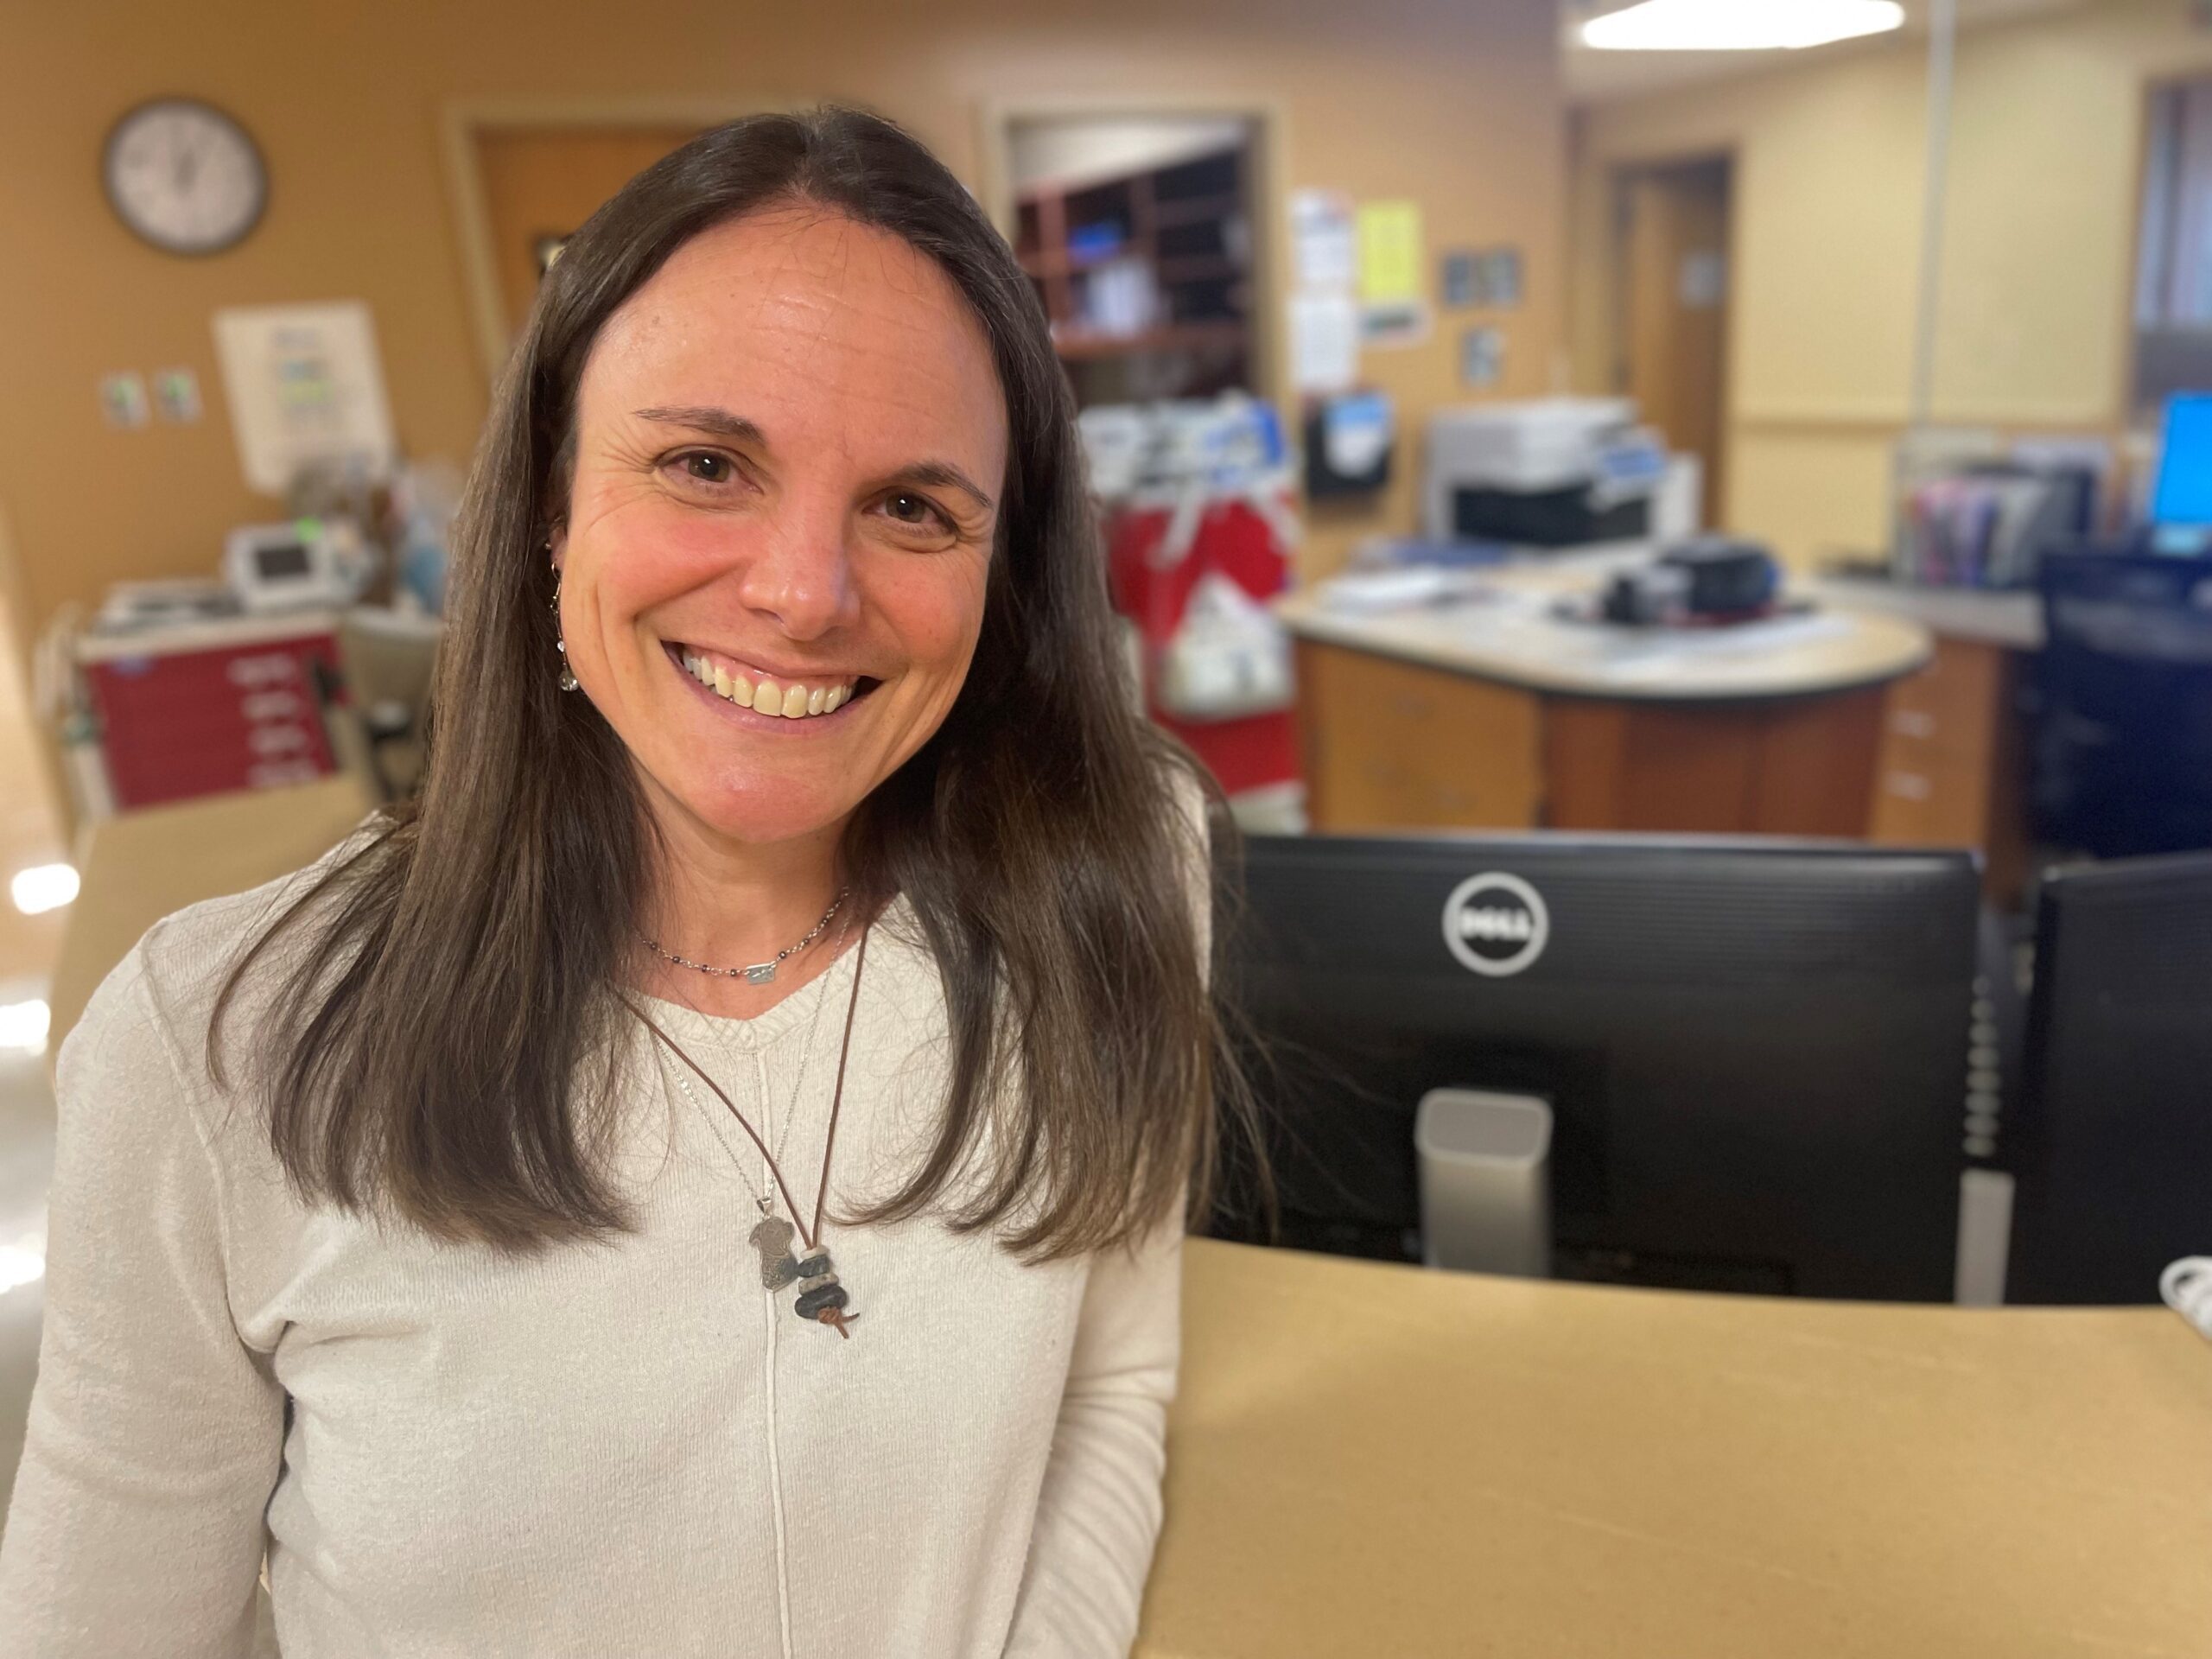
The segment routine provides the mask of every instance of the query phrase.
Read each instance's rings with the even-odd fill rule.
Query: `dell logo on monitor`
[[[1443,910],[1444,939],[1454,957],[1471,971],[1489,976],[1507,976],[1524,971],[1541,957],[1548,938],[1548,914],[1541,895],[1526,881],[1511,874],[1493,872],[1470,877],[1454,888]]]

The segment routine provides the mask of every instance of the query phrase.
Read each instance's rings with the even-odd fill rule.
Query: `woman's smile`
[[[712,703],[722,705],[717,714],[757,715],[759,719],[744,722],[750,728],[787,732],[802,724],[813,725],[846,709],[881,683],[862,675],[829,670],[782,672],[764,669],[707,648],[667,640],[663,646],[677,671]]]

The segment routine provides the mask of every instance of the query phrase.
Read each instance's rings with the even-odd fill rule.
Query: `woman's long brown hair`
[[[1134,709],[1118,649],[1066,386],[1031,284],[972,198],[919,143],[882,119],[833,110],[748,118],[705,134],[638,175],[569,240],[544,283],[488,416],[456,529],[447,633],[434,690],[431,760],[419,798],[392,808],[257,939],[224,985],[207,1055],[219,1082],[221,1022],[257,962],[275,985],[257,1004],[255,1083],[275,1153],[302,1198],[397,1213],[438,1236],[523,1248],[620,1230],[625,1210],[606,1178],[626,1037],[613,996],[658,849],[626,750],[586,697],[559,692],[546,537],[564,511],[578,381],[601,327],[690,237],[774,203],[806,200],[900,237],[944,269],[985,327],[1004,397],[1011,440],[1001,516],[974,665],[941,730],[859,808],[843,850],[858,891],[906,898],[944,981],[952,1049],[940,1131],[906,1181],[855,1222],[942,1212],[958,1229],[995,1229],[1023,1257],[1049,1259],[1129,1241],[1208,1192],[1223,1102],[1243,1097],[1207,982],[1204,922],[1192,912],[1205,861],[1174,798],[1198,769]]]

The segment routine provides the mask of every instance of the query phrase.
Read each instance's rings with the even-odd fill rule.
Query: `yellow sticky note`
[[[1357,213],[1362,300],[1370,304],[1401,302],[1421,297],[1421,231],[1420,205],[1411,200],[1388,200],[1361,204]]]

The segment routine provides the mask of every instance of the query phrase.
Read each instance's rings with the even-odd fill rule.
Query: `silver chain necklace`
[[[766,961],[740,967],[719,967],[690,960],[668,950],[652,938],[642,938],[642,943],[666,963],[713,976],[729,978],[741,977],[753,985],[772,983],[782,962],[816,942],[836,915],[849,893],[849,887],[840,891],[817,924],[802,938]]]
[[[803,1096],[804,1081],[828,994],[827,986],[835,971],[835,963],[822,974],[815,988],[815,1005],[808,1022],[785,1122],[769,1159],[772,1167],[781,1168]],[[672,1073],[678,1090],[706,1121],[711,1132],[728,1154],[762,1217],[770,1215],[773,1203],[772,1193],[765,1196],[752,1182],[741,1158],[723,1131],[721,1123],[702,1102],[681,1068]],[[764,1079],[759,1092],[763,1131],[766,1130],[771,1106]],[[841,948],[849,931],[849,925],[840,929],[836,944]]]

